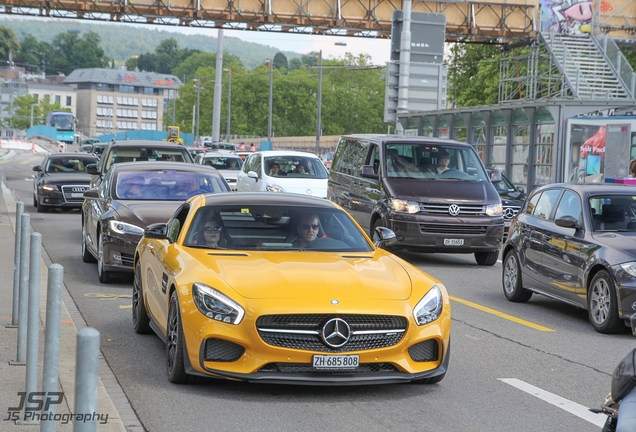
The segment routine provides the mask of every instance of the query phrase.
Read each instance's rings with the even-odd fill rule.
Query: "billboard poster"
[[[628,171],[632,138],[632,131],[636,129],[636,118],[632,119],[623,118],[619,119],[604,118],[592,119],[570,118],[568,124],[566,142],[565,174],[564,181],[569,182],[590,182],[597,183],[604,182],[606,178],[623,178],[629,176]]]

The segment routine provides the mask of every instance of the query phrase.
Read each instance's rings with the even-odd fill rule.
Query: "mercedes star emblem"
[[[503,212],[503,215],[505,219],[511,219],[513,218],[515,214],[514,209],[510,208],[505,208]]]
[[[458,216],[460,212],[460,208],[458,205],[454,204],[452,204],[451,206],[450,204],[448,211],[451,216]]]
[[[308,194],[312,194],[312,190],[311,189],[307,189],[306,192]]]
[[[343,346],[349,341],[351,334],[351,329],[347,322],[339,318],[333,318],[324,325],[321,332],[322,339],[327,346],[334,348],[338,348]]]

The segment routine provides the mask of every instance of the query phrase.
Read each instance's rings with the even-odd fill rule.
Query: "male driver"
[[[436,168],[436,173],[440,174],[448,170],[449,168],[450,159],[450,155],[446,150],[442,149],[443,150],[440,150],[437,157],[438,161]]]
[[[317,238],[318,233],[320,226],[320,222],[318,216],[315,214],[303,214],[300,218],[299,222],[297,226],[298,237],[299,237],[298,241],[295,245],[303,249],[311,242]]]

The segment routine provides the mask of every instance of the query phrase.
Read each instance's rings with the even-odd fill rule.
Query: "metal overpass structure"
[[[403,2],[399,0],[159,0],[155,1],[133,0],[0,0],[0,13],[42,17],[95,20],[128,23],[214,28],[369,37],[376,38],[390,38],[393,11],[403,9]],[[413,0],[412,12],[440,13],[446,15],[446,31],[447,41],[456,41],[468,37],[477,42],[497,40],[503,42],[536,37],[539,5],[539,0],[509,0],[502,2],[476,1],[423,1]],[[636,19],[629,25],[636,28]]]

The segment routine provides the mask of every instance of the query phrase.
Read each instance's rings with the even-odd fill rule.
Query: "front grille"
[[[240,345],[239,345],[229,341],[218,339],[207,339],[205,342],[205,361],[228,362],[232,362],[237,360],[242,356],[246,349]]]
[[[122,264],[126,266],[133,267],[134,263],[133,255],[131,254],[124,253],[120,253],[121,259]]]
[[[83,195],[85,191],[89,189],[88,185],[64,185],[66,186],[61,186],[61,188],[65,201],[69,203],[83,203],[84,199]],[[73,195],[81,194],[78,196],[73,196]]]
[[[361,363],[357,368],[353,369],[332,370],[326,369],[315,369],[311,364],[297,363],[269,363],[261,368],[258,372],[277,373],[291,373],[340,374],[355,374],[368,373],[391,372],[398,372],[397,368],[391,364],[387,363]]]
[[[449,215],[449,207],[451,204],[455,204],[459,206],[460,210],[458,216],[486,216],[485,207],[483,204],[472,204],[440,203],[420,203],[419,205],[421,213],[430,214],[440,214]]]
[[[516,206],[504,206],[503,209],[503,215],[505,220],[509,220],[513,219],[520,210],[520,207]]]
[[[326,352],[343,352],[368,350],[393,346],[400,342],[408,326],[405,317],[393,316],[359,315],[332,315],[308,314],[306,315],[272,315],[259,317],[256,324],[261,339],[266,343],[273,346],[311,351]],[[323,326],[332,318],[339,318],[347,322],[351,331],[351,337],[342,347],[334,348],[325,344],[320,334]]]
[[[435,224],[419,224],[420,232],[423,234],[446,234],[451,235],[455,234],[462,235],[485,235],[488,229],[488,226],[465,225],[457,224],[453,225]]]
[[[411,346],[408,350],[410,356],[414,361],[419,362],[435,361],[438,360],[439,354],[439,343],[435,340],[426,340],[428,341],[421,342],[415,345]]]

